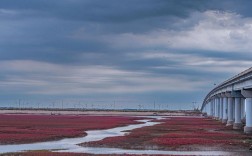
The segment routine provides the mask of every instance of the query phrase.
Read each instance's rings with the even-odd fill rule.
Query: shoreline
[[[103,110],[54,110],[34,109],[20,109],[22,110],[16,109],[0,109],[0,114],[32,114],[37,115],[35,114],[42,115],[87,115],[93,115],[112,116],[191,116],[193,115],[198,116],[202,113],[191,111],[131,111],[115,110],[111,111]]]

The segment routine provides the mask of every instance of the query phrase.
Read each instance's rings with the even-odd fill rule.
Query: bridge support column
[[[223,117],[223,99],[224,98],[220,97],[220,115],[219,120],[222,121]]]
[[[245,101],[246,117],[246,124],[244,128],[244,133],[248,134],[252,134],[252,91],[250,90],[241,90],[242,95],[246,98]]]
[[[219,100],[217,96],[215,99],[215,113],[216,111],[215,115],[215,119],[219,119]]]
[[[215,96],[214,101],[214,119],[218,118],[217,117],[217,101]]]
[[[232,91],[231,94],[234,99],[233,98],[234,102],[234,121],[235,121],[233,125],[233,129],[240,129],[242,128],[241,115],[241,98],[243,98],[243,97],[240,91]]]
[[[211,112],[211,102],[208,102],[206,108],[207,106],[207,116],[210,116]]]
[[[207,116],[208,114],[208,103],[206,103],[204,107],[204,111]]]
[[[235,121],[235,98],[233,96],[233,121]]]
[[[210,103],[210,115],[212,118],[213,114],[213,110],[212,101],[211,99],[209,105]]]
[[[220,119],[221,118],[220,113],[220,99],[221,98],[217,97],[217,119]]]
[[[241,98],[235,98],[235,122],[233,126],[233,129],[241,129],[242,128],[241,117]]]
[[[228,120],[226,126],[230,126],[233,125],[233,121],[234,123],[233,118],[233,98],[231,97],[231,93],[227,93],[225,94],[228,98]]]
[[[212,110],[212,116],[214,119],[215,115],[215,103],[214,99],[211,100]]]
[[[226,98],[225,94],[221,94],[221,95],[223,98],[223,114],[222,123],[227,123],[227,107],[228,109],[227,104],[227,96]]]
[[[226,127],[227,126],[233,125],[233,121],[234,123],[233,118],[233,98],[229,97],[228,98],[228,119]]]
[[[244,132],[248,134],[252,134],[252,98],[247,98],[245,99],[246,107],[246,126],[244,128]]]
[[[245,98],[241,98],[241,119],[242,123],[245,123]]]

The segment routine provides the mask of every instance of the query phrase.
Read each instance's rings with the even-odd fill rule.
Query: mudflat
[[[230,155],[251,155],[252,153],[249,149],[252,144],[252,137],[244,134],[242,129],[238,130],[233,130],[232,127],[227,127],[219,121],[211,118],[201,116],[199,113],[185,112],[167,112],[163,113],[147,112],[141,112],[137,113],[133,112],[127,112],[118,116],[122,112],[96,112],[93,114],[79,114],[78,112],[68,111],[58,112],[54,114],[50,113],[31,111],[18,112],[18,114],[8,112],[8,114],[1,114],[0,121],[1,128],[0,141],[2,144],[11,143],[21,143],[41,141],[86,135],[83,131],[93,129],[104,129],[132,124],[136,124],[136,119],[147,118],[148,115],[161,115],[166,118],[157,121],[161,123],[159,124],[140,128],[129,131],[125,136],[109,137],[99,141],[81,143],[80,146],[88,147],[109,148],[129,149],[138,150],[154,150],[177,151],[219,151],[230,152]],[[78,156],[93,155],[95,154],[75,153],[53,153],[49,151],[27,151],[29,152],[17,153],[11,153],[6,155],[22,155],[26,156],[37,155],[43,156],[48,155],[64,156],[69,155]],[[29,135],[40,136],[37,134],[42,134],[40,139],[30,140],[31,139],[26,140],[28,133],[28,138],[32,138]],[[15,137],[11,137],[10,133],[12,133]],[[26,135],[26,137],[16,137]],[[111,155],[117,156],[115,153]],[[131,154],[123,154],[127,156]],[[143,116],[141,117],[134,117],[136,116]],[[154,122],[156,119],[152,119]]]

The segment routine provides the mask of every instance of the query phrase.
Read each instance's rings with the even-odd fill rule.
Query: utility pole
[[[156,108],[156,104],[154,100],[154,111]]]
[[[139,106],[139,112],[141,108],[141,107],[140,103],[138,106]]]
[[[55,106],[55,104],[54,100],[52,104],[53,110]]]

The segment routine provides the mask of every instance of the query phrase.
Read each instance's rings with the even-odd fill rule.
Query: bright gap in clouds
[[[234,13],[222,12],[215,11],[211,10],[202,13],[198,12],[191,15],[188,19],[178,22],[183,28],[183,24],[193,22],[193,26],[188,27],[184,30],[180,30],[176,31],[168,29],[160,29],[152,31],[148,33],[142,34],[128,33],[120,34],[116,34],[111,36],[103,36],[103,40],[108,41],[110,44],[120,48],[122,47],[125,48],[130,45],[137,48],[152,47],[158,47],[170,49],[171,48],[177,49],[196,50],[201,50],[202,53],[212,51],[227,52],[227,53],[231,52],[244,53],[251,53],[252,45],[250,44],[252,40],[251,34],[252,32],[252,18],[244,18]],[[105,40],[109,37],[111,40]]]

